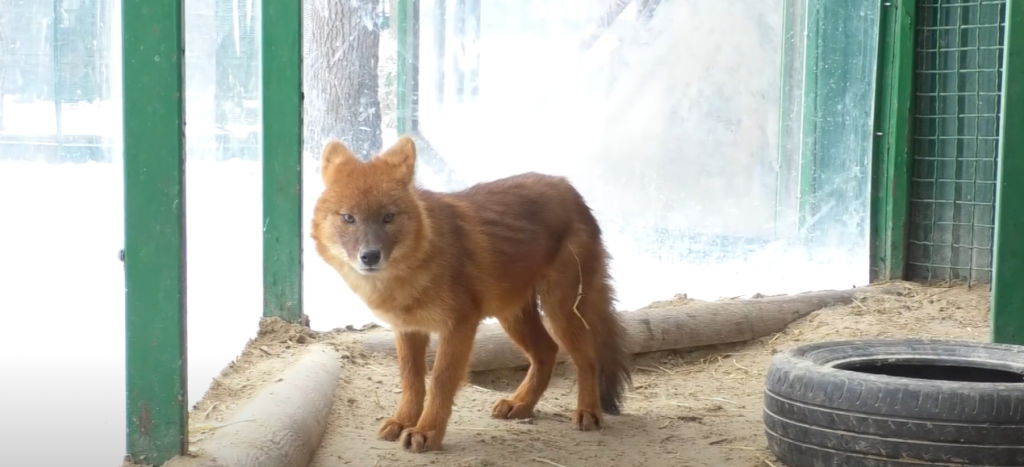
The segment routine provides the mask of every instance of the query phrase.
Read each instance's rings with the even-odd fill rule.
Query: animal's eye
[[[355,218],[351,214],[347,213],[341,215],[343,221],[347,223],[351,224],[355,222]]]
[[[388,213],[384,215],[383,220],[384,223],[388,223],[392,222],[394,218],[394,214],[392,213]]]

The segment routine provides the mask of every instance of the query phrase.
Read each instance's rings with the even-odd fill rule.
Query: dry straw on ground
[[[311,465],[318,467],[343,465],[388,466],[436,465],[443,466],[634,466],[783,467],[768,452],[762,431],[761,401],[765,371],[773,353],[804,343],[866,337],[932,337],[979,341],[988,339],[988,291],[900,284],[896,295],[865,294],[849,305],[824,309],[799,320],[780,333],[747,343],[644,355],[636,358],[633,389],[627,393],[623,416],[609,418],[603,432],[574,432],[569,417],[575,404],[574,371],[570,365],[560,365],[532,420],[516,422],[490,419],[490,405],[513,390],[525,374],[523,369],[491,371],[472,375],[458,397],[443,451],[418,455],[402,452],[396,444],[375,440],[376,425],[394,410],[401,390],[394,358],[364,354],[353,341],[361,331],[352,329],[320,333],[274,320],[263,320],[259,334],[215,380],[207,394],[192,410],[190,440],[197,443],[228,420],[233,411],[290,363],[303,345],[317,341],[338,348],[346,364],[325,438]],[[694,302],[681,294],[672,300],[653,303],[651,307],[678,306]]]

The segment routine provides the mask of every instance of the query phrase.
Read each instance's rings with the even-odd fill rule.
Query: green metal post
[[[807,234],[813,217],[814,187],[818,129],[817,131],[818,105],[817,83],[820,65],[818,55],[820,28],[820,13],[819,0],[805,0],[804,5],[804,30],[803,57],[804,63],[802,88],[803,98],[801,131],[802,135],[799,162],[799,187],[797,208],[798,224],[798,231],[803,235]]]
[[[873,148],[872,152],[870,272],[870,281],[900,280],[904,278],[909,206],[910,166],[909,150],[911,110],[913,91],[916,0],[893,0],[881,8],[878,47],[879,51]]]
[[[126,331],[127,451],[134,462],[159,466],[172,457],[187,452],[186,265],[185,200],[185,154],[183,116],[183,0],[122,0],[123,62],[123,108],[125,228],[124,246]]]
[[[303,109],[302,76],[302,2],[291,0],[262,0],[262,62],[263,214],[263,269],[264,317],[280,317],[291,322],[299,322],[302,317],[302,116]]]
[[[397,133],[401,135],[418,131],[418,114],[419,48],[419,0],[397,0],[397,53],[398,57],[397,70]]]
[[[1019,1],[1007,1],[1003,66],[1000,136],[997,175],[995,232],[991,316],[991,334],[993,342],[1020,345],[1024,345],[1024,290],[1021,286],[1024,281],[1024,187],[1024,131],[1019,130],[1024,126],[1024,5]]]
[[[800,197],[798,205],[800,232],[805,240],[817,244],[843,245],[848,248],[868,247],[865,233],[851,228],[850,217],[868,216],[867,207],[869,180],[868,170],[875,94],[878,21],[882,2],[836,2],[820,0],[807,0],[804,59],[802,146],[800,152]]]

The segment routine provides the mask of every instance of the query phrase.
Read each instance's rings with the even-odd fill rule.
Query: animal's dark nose
[[[380,262],[381,258],[381,251],[378,249],[370,249],[368,250],[362,250],[360,253],[360,259],[363,264],[371,267],[376,265]]]

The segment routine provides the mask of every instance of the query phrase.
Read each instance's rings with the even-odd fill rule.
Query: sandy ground
[[[988,340],[989,293],[986,289],[934,288],[902,283],[899,295],[864,294],[852,305],[824,309],[799,320],[780,333],[745,343],[637,356],[633,390],[627,393],[624,414],[607,418],[604,431],[583,433],[573,430],[568,416],[575,404],[574,371],[571,365],[560,364],[533,420],[517,422],[495,420],[488,417],[493,401],[510,393],[524,376],[525,370],[504,370],[473,374],[458,396],[443,451],[417,455],[402,452],[396,444],[375,440],[376,425],[394,410],[400,393],[396,362],[390,357],[361,353],[351,342],[361,331],[352,329],[320,333],[268,319],[237,360],[228,366],[191,413],[191,442],[199,442],[228,420],[235,409],[287,366],[308,342],[322,342],[340,349],[345,364],[329,427],[311,466],[402,466],[425,465],[450,466],[694,466],[725,467],[782,466],[768,451],[762,430],[761,401],[765,372],[773,354],[803,343],[866,337],[937,337],[977,341]],[[692,301],[679,298],[651,306],[682,305]]]

